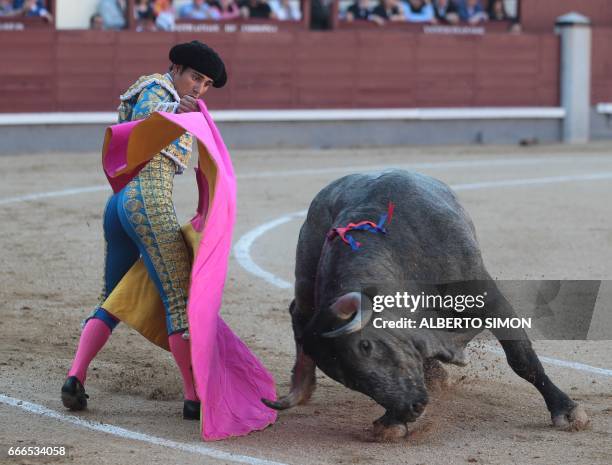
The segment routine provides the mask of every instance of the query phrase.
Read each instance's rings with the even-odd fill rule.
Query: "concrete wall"
[[[231,122],[219,123],[219,127],[229,148],[304,147],[333,147],[411,145],[464,144],[480,143],[487,144],[511,144],[534,139],[541,143],[558,142],[561,138],[561,119],[526,119],[516,120],[497,120],[427,121],[364,121],[294,122]],[[101,150],[106,125],[41,125],[37,126],[0,126],[0,154],[52,152],[89,152]]]
[[[607,115],[598,113],[595,108],[591,108],[591,140],[612,140],[612,114],[607,114]]]

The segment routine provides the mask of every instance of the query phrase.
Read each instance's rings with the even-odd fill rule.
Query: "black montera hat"
[[[200,41],[195,40],[190,42],[175,45],[169,52],[169,58],[172,63],[179,65],[187,66],[209,77],[213,80],[213,87],[218,88],[223,87],[227,81],[227,75],[223,61],[213,49]]]

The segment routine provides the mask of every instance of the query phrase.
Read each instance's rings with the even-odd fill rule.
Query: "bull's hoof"
[[[568,412],[556,415],[552,417],[553,425],[560,430],[569,431],[578,431],[587,429],[590,425],[590,421],[584,409],[579,405],[574,405]]]
[[[386,426],[381,422],[375,421],[373,425],[373,439],[378,442],[384,442],[397,441],[407,436],[408,430],[405,424],[401,424],[399,423]]]

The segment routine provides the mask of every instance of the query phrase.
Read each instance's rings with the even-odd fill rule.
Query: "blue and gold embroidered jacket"
[[[145,118],[155,111],[176,112],[179,104],[180,98],[174,87],[171,76],[167,74],[154,74],[141,77],[120,96],[121,103],[118,109],[120,122],[132,121]],[[170,159],[175,163],[177,175],[182,173],[188,164],[191,155],[192,141],[192,136],[187,132],[163,149],[160,153]]]

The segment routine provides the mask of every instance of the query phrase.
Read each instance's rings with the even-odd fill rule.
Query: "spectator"
[[[181,7],[179,13],[179,17],[183,19],[193,19],[197,20],[214,19],[219,19],[220,14],[217,8],[214,8],[203,0],[193,0],[191,4],[187,4]]]
[[[90,29],[93,30],[103,30],[104,28],[104,24],[103,19],[101,15],[97,13],[94,13],[90,18]]]
[[[490,21],[511,21],[511,24],[508,30],[513,33],[519,33],[522,31],[522,27],[516,18],[510,16],[507,11],[503,0],[492,0],[489,5],[488,14]]]
[[[134,18],[136,22],[135,28],[137,32],[141,32],[145,31],[150,32],[158,30],[155,25],[155,13],[153,7],[153,0],[136,0],[134,6]]]
[[[160,30],[166,31],[170,31],[174,30],[175,22],[175,14],[172,2],[172,0],[155,0],[153,6],[154,12],[156,16],[155,22],[155,26]]]
[[[482,5],[480,0],[461,0],[459,4],[459,15],[461,20],[473,25],[486,21],[488,17]]]
[[[17,10],[19,11],[23,10],[26,0],[13,0],[13,10]],[[45,0],[37,0],[37,2],[36,2],[39,7],[44,8],[46,7]]]
[[[400,8],[397,0],[381,0],[379,4],[376,6],[372,12],[372,19],[380,25],[381,25],[388,21],[404,21],[405,17]]]
[[[217,4],[216,7],[219,13],[219,19],[234,19],[240,17],[241,13],[240,14],[240,9],[235,1],[236,0],[220,0],[220,3]]]
[[[144,21],[149,20],[154,17],[154,13],[152,4],[151,0],[136,0],[134,7],[134,18],[138,21]]]
[[[436,21],[440,23],[451,24],[458,24],[460,20],[457,8],[453,0],[433,0],[433,4]]]
[[[51,22],[53,21],[53,17],[47,9],[43,7],[41,3],[37,0],[24,0],[22,8],[22,14],[27,17],[43,17],[46,21]]]
[[[331,28],[331,7],[334,0],[311,0],[311,14],[310,29],[315,30],[326,30]]]
[[[287,0],[271,0],[270,6],[276,19],[284,21],[301,21],[301,16],[300,6],[297,1]]]
[[[352,5],[347,8],[346,13],[345,19],[349,22],[356,20],[369,20],[372,13],[369,7],[369,0],[356,0]]]
[[[266,0],[248,0],[241,6],[241,15],[245,18],[271,19],[275,17],[269,5]]]
[[[410,22],[428,23],[435,22],[435,18],[434,9],[429,0],[408,0],[405,4],[404,11],[406,20]]]
[[[14,8],[13,5],[13,1],[11,0],[0,0],[0,17],[9,17],[16,16],[20,14],[20,11]]]
[[[117,30],[124,29],[126,25],[125,10],[125,0],[100,0],[97,8],[97,12],[102,18],[105,30]]]
[[[488,12],[489,19],[492,21],[507,21],[511,19],[508,15],[505,8],[503,0],[492,0],[489,5]]]

